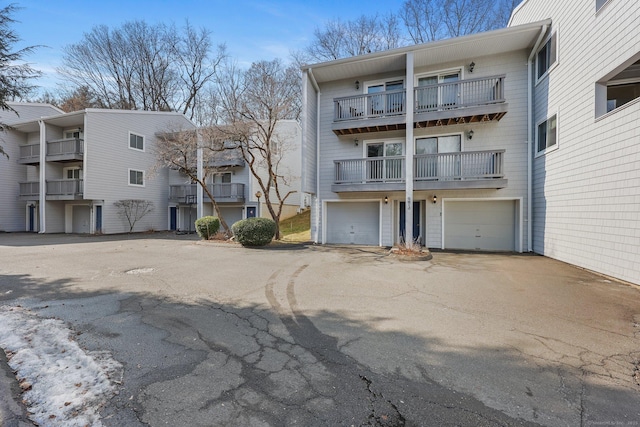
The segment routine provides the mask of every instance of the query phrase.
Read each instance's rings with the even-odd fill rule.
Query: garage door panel
[[[326,211],[326,242],[337,244],[379,245],[379,202],[332,202],[327,204]]]
[[[221,213],[225,221],[230,227],[236,222],[241,220],[243,215],[242,207],[219,207]]]
[[[445,226],[444,247],[450,249],[482,250],[493,251],[515,251],[515,201],[462,201],[460,202],[450,202],[446,204],[444,221]]]

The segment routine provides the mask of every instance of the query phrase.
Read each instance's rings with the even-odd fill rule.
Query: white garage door
[[[448,249],[482,250],[491,251],[515,251],[516,207],[515,201],[453,201],[445,203],[444,214],[444,247]]]
[[[241,220],[243,214],[242,207],[220,207],[220,211],[225,221],[229,227],[232,227],[234,223]]]
[[[326,204],[326,243],[341,244],[372,245],[379,245],[380,240],[379,231],[379,225],[380,209],[379,202],[332,202]]]

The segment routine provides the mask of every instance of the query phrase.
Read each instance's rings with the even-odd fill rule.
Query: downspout
[[[39,134],[40,153],[39,190],[39,223],[40,221],[39,233],[46,233],[46,147],[46,126],[43,120],[38,120],[40,136]]]
[[[316,182],[315,213],[316,211],[315,220],[315,232],[313,238],[314,243],[319,243],[320,210],[320,131],[319,133],[320,125],[320,102],[321,94],[319,86],[314,76],[311,67],[307,71],[311,82],[317,94],[316,101],[316,127],[315,131],[316,135]]]
[[[533,201],[532,190],[533,176],[532,178],[533,158],[533,136],[533,77],[533,59],[548,29],[548,25],[546,23],[542,28],[539,36],[529,56],[527,64],[528,80],[528,87],[527,100],[528,104],[527,109],[527,151],[528,155],[527,170],[527,252],[533,252],[532,237],[532,213],[533,209],[532,202]]]

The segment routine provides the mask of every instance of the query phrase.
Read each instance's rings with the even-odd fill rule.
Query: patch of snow
[[[73,339],[73,332],[60,320],[40,317],[31,311],[21,307],[0,306],[0,346],[6,353],[10,367],[16,372],[16,377],[24,391],[23,398],[27,405],[30,418],[41,426],[102,426],[98,411],[115,392],[115,387],[110,378],[122,375],[122,365],[116,361],[106,352],[91,352],[82,350]]]
[[[147,274],[152,272],[155,270],[152,268],[137,268],[139,269],[134,269],[126,271],[126,274],[138,275],[139,274]]]

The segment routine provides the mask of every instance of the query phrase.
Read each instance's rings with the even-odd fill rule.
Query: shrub
[[[274,236],[275,235],[276,225],[272,219],[256,217],[254,218],[248,218],[237,222],[232,225],[232,230],[236,240],[244,246],[262,246],[270,243]]]
[[[195,226],[197,234],[204,240],[208,240],[214,235],[218,232],[220,226],[220,222],[218,218],[213,216],[205,216],[200,218],[195,221]]]

